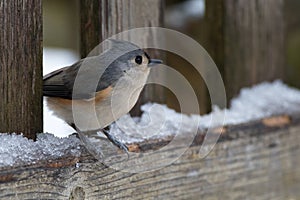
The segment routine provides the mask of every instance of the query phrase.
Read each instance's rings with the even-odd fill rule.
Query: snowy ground
[[[187,129],[193,125],[197,120],[198,129],[202,129],[210,127],[216,127],[222,125],[239,124],[277,114],[291,114],[300,112],[300,90],[294,89],[289,87],[280,81],[276,81],[272,83],[263,83],[253,87],[242,89],[240,95],[231,101],[231,105],[229,109],[221,110],[215,107],[212,113],[203,116],[197,115],[185,115],[178,113],[164,105],[153,103],[149,103],[142,106],[143,114],[140,118],[136,118],[132,121],[129,115],[124,116],[116,123],[112,125],[112,133],[123,142],[135,142],[147,139],[160,137],[176,133],[179,129],[178,124],[184,125]],[[62,121],[51,115],[51,113],[45,106],[44,115],[44,132],[52,133],[55,135],[47,134],[39,134],[36,143],[19,135],[14,135],[0,134],[0,167],[12,165],[17,162],[35,162],[47,156],[53,158],[57,158],[67,154],[80,156],[80,142],[74,135],[67,138],[57,138],[69,135],[75,131]],[[51,72],[57,68],[72,64],[78,59],[77,55],[69,51],[56,49],[46,49],[44,52],[44,74]],[[117,123],[126,125],[127,134],[125,134],[117,127]],[[157,128],[159,122],[162,125],[158,131]]]

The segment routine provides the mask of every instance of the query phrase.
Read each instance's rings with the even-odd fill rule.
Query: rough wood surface
[[[86,57],[99,43],[115,34],[135,28],[143,27],[147,27],[158,26],[162,25],[162,0],[150,0],[146,1],[134,0],[81,0],[80,4],[81,8],[81,56]]]
[[[16,0],[14,1],[0,1],[0,95],[0,132],[9,132],[24,133],[25,137],[35,138],[35,134],[42,131],[42,127],[43,123],[42,118],[42,6],[40,0]]]
[[[81,22],[81,56],[85,57],[102,41],[118,33],[135,28],[146,27],[158,27],[162,25],[163,19],[163,5],[162,0],[149,0],[145,1],[135,0],[80,0]],[[135,109],[135,114],[138,114],[140,105],[148,101],[165,102],[164,96],[165,97],[163,88],[156,85],[149,85],[144,90]],[[149,56],[158,56],[157,51],[151,51]],[[148,36],[142,36],[144,39],[154,37],[150,32]],[[160,73],[157,77],[164,77]],[[150,43],[150,40],[146,42]]]
[[[31,165],[0,169],[0,199],[113,199],[217,199],[276,199],[280,200],[287,199],[300,199],[300,155],[300,117],[293,117],[281,116],[240,125],[226,127],[221,130],[223,134],[211,153],[204,160],[198,156],[199,146],[202,142],[203,136],[200,132],[196,137],[192,146],[177,160],[172,164],[158,170],[144,173],[128,173],[112,169],[101,164],[85,153],[81,158],[68,157],[57,160],[47,160]],[[166,144],[169,139],[136,144],[135,151],[146,151]],[[164,160],[154,160],[151,162],[160,162]]]
[[[207,42],[205,46],[215,61],[221,72],[222,72],[227,92],[228,100],[239,93],[239,89],[264,81],[270,81],[276,79],[285,79],[285,58],[284,25],[284,0],[255,0],[251,1],[245,0],[211,0],[206,2],[206,18]]]

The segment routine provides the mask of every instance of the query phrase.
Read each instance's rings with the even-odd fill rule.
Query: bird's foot
[[[127,156],[128,155],[130,154],[128,153],[129,151],[128,147],[123,143],[118,140],[117,138],[110,134],[107,130],[103,129],[102,130],[102,131],[106,136],[109,141],[110,141],[116,146],[126,152]]]

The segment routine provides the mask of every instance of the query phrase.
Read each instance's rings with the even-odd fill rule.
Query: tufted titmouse
[[[152,59],[142,50],[138,46],[126,41],[114,40],[110,40],[110,48],[99,55],[85,58],[70,66],[59,69],[43,77],[43,95],[46,96],[47,106],[52,110],[55,115],[62,119],[72,127],[79,133],[86,131],[102,131],[110,141],[115,145],[127,152],[128,150],[127,146],[119,141],[105,129],[113,122],[130,111],[136,102],[145,84],[151,67],[163,62],[156,59]],[[74,104],[79,111],[79,115],[78,119],[74,120]]]

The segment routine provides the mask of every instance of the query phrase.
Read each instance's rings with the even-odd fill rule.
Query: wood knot
[[[84,200],[85,198],[85,192],[83,188],[81,187],[75,187],[71,192],[69,200]]]

